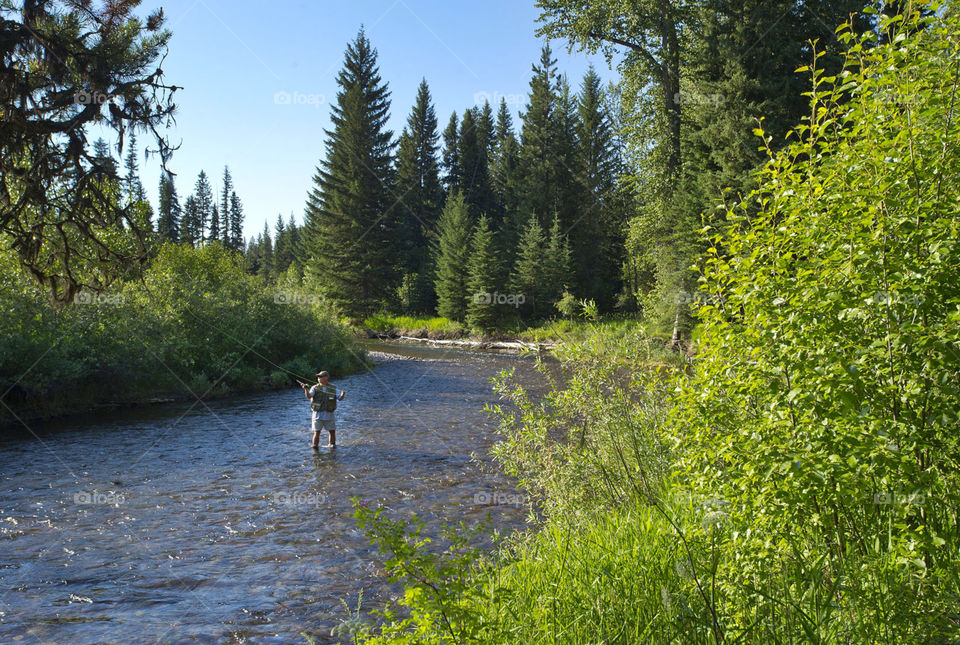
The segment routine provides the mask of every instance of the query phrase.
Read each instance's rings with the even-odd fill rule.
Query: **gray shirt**
[[[334,419],[334,413],[326,411],[313,411],[313,418],[321,421],[332,420]],[[311,399],[312,399],[319,384],[315,384],[310,389],[308,393]],[[334,388],[338,399],[343,396],[343,391],[337,391],[335,387]],[[327,385],[332,387],[330,384]]]

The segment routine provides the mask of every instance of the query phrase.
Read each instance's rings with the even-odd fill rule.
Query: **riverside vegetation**
[[[812,59],[808,117],[759,172],[757,189],[726,211],[725,221],[702,232],[710,245],[698,269],[701,296],[694,307],[700,325],[695,360],[657,349],[641,331],[597,334],[557,350],[565,378],[537,399],[502,374],[496,389],[513,406],[496,409],[503,439],[494,452],[502,465],[535,500],[543,516],[536,528],[503,541],[494,557],[481,556],[462,530],[433,543],[413,524],[358,504],[357,517],[383,552],[390,575],[405,583],[405,592],[375,629],[356,617],[342,628],[362,643],[960,643],[960,449],[957,432],[960,409],[960,126],[956,117],[960,72],[960,18],[943,6],[905,20],[886,43],[842,28],[837,35],[848,51],[840,74],[828,75]]]
[[[363,367],[363,354],[348,347],[346,331],[314,294],[305,293],[297,283],[269,285],[244,270],[242,256],[217,243],[198,248],[169,243],[159,246],[139,280],[120,281],[106,293],[79,292],[73,305],[59,312],[50,308],[44,293],[33,280],[23,273],[11,253],[0,256],[0,388],[4,393],[0,422],[94,409],[105,405],[132,404],[160,398],[209,397],[236,391],[282,387],[293,383],[289,372],[309,376],[321,365],[335,373],[346,373]]]

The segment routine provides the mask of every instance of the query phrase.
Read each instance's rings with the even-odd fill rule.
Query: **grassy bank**
[[[337,375],[360,369],[363,355],[349,348],[346,330],[315,300],[289,285],[284,289],[269,288],[241,268],[239,257],[216,245],[196,249],[169,244],[161,248],[140,279],[120,284],[105,294],[80,293],[73,305],[58,313],[49,307],[43,294],[8,255],[4,257],[0,285],[0,390],[3,394],[0,423],[11,424],[23,420],[169,398],[216,397],[230,393],[287,386],[295,381],[289,371],[309,378],[320,365]]]
[[[439,340],[516,341],[548,343],[582,341],[590,337],[597,328],[607,328],[625,333],[640,328],[640,323],[633,318],[622,316],[610,316],[591,320],[562,318],[527,324],[517,322],[512,326],[506,324],[495,330],[479,330],[443,317],[409,316],[395,316],[383,314],[364,319],[361,324],[353,327],[356,335],[396,338],[403,336],[417,338]]]

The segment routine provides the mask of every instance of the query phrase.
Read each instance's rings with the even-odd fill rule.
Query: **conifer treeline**
[[[181,206],[172,175],[162,172],[159,186],[157,230],[162,239],[188,244],[195,247],[206,243],[219,242],[226,248],[236,251],[244,251],[243,227],[244,215],[242,203],[235,190],[229,167],[225,166],[219,190],[215,194],[208,175],[202,169],[198,175],[193,193],[187,197]]]
[[[386,128],[390,107],[389,90],[379,74],[376,52],[363,31],[348,45],[327,137],[326,154],[314,176],[298,256],[307,279],[348,316],[361,316],[380,311],[438,314],[487,329],[503,318],[539,318],[555,313],[553,305],[566,291],[579,299],[592,299],[605,310],[613,309],[620,291],[627,203],[617,181],[622,168],[606,89],[593,69],[587,73],[576,92],[558,72],[548,44],[533,69],[529,95],[517,132],[505,99],[494,110],[488,101],[452,115],[441,133],[426,80],[422,81],[412,110],[398,138]]]

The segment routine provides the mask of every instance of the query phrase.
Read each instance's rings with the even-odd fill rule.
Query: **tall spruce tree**
[[[142,201],[144,198],[144,190],[139,175],[137,140],[135,132],[131,131],[129,139],[127,144],[128,148],[127,154],[124,160],[125,172],[123,181],[128,197],[132,201]]]
[[[220,205],[219,210],[221,214],[222,220],[221,240],[226,248],[233,248],[233,241],[231,231],[229,214],[230,212],[230,198],[234,191],[233,181],[228,166],[225,164],[222,182],[222,189],[220,195]]]
[[[466,268],[468,276],[467,291],[468,299],[467,303],[466,322],[473,327],[486,331],[493,329],[496,323],[499,304],[492,299],[496,292],[500,273],[496,251],[495,235],[489,225],[487,216],[481,216],[476,225],[471,237],[469,261]]]
[[[571,270],[571,250],[568,238],[563,232],[559,216],[555,216],[548,235],[546,248],[544,252],[541,279],[541,296],[543,308],[559,300],[564,291],[569,288],[573,274]]]
[[[94,152],[93,157],[96,164],[103,168],[108,175],[113,176],[117,174],[117,163],[112,154],[109,144],[101,137],[95,141],[93,148]]]
[[[493,227],[500,235],[500,239],[505,248],[512,251],[516,246],[522,227],[518,225],[515,218],[519,211],[519,195],[520,183],[519,160],[520,148],[513,129],[512,117],[507,107],[506,101],[502,98],[495,127],[494,153],[491,160],[490,169],[491,186],[494,196],[495,206],[490,214]],[[512,265],[512,256],[503,258],[508,266]]]
[[[455,110],[451,115],[447,125],[442,134],[443,140],[443,147],[441,159],[441,166],[443,171],[442,184],[447,197],[461,189],[462,170],[460,164],[459,139],[459,124]]]
[[[201,239],[201,218],[199,210],[199,206],[195,195],[191,194],[185,200],[181,222],[181,230],[180,241],[194,247],[199,246]]]
[[[181,209],[172,174],[162,171],[160,179],[158,194],[158,208],[157,231],[162,240],[177,242],[180,237],[180,229]]]
[[[534,74],[530,82],[530,93],[526,109],[522,116],[520,159],[522,176],[520,201],[525,220],[531,214],[536,216],[542,225],[549,221],[559,204],[558,193],[557,169],[562,160],[557,157],[556,145],[557,141],[556,97],[557,79],[556,63],[548,43],[543,46],[539,65],[532,66]]]
[[[462,174],[461,185],[465,200],[471,210],[472,216],[476,217],[489,211],[492,205],[492,194],[489,182],[485,136],[480,136],[474,110],[466,110],[460,128],[458,147],[459,166]]]
[[[262,240],[259,253],[261,262],[258,272],[264,279],[269,280],[273,278],[276,274],[275,268],[275,259],[273,243],[267,222],[264,222],[264,228],[261,238]]]
[[[337,79],[339,88],[331,116],[332,129],[327,131],[326,155],[314,177],[314,187],[308,198],[301,254],[305,261],[308,278],[346,315],[361,316],[383,308],[395,294],[398,272],[394,270],[396,222],[395,199],[392,194],[392,133],[386,127],[390,105],[389,92],[379,73],[376,52],[362,29],[356,39],[347,46],[344,63]]]
[[[397,192],[401,196],[403,208],[397,216],[400,223],[397,238],[403,245],[400,259],[410,292],[405,299],[411,312],[426,312],[433,309],[435,301],[432,274],[432,259],[429,250],[430,236],[435,229],[443,199],[438,166],[438,141],[437,120],[426,81],[422,80],[418,89],[417,98],[399,142],[397,165]]]
[[[197,244],[207,240],[206,235],[207,229],[210,223],[214,201],[212,190],[207,175],[202,169],[199,174],[195,185],[194,194],[196,202],[196,215],[197,219],[195,223],[197,239]]]
[[[474,114],[474,119],[477,129],[477,140],[487,157],[491,157],[495,146],[495,123],[491,106],[487,99],[482,106],[475,106],[473,110]]]
[[[584,195],[581,208],[583,220],[580,231],[573,235],[577,274],[576,279],[583,297],[595,300],[602,310],[610,310],[620,289],[620,268],[623,261],[623,231],[626,224],[626,210],[617,185],[617,179],[621,172],[620,162],[614,139],[613,125],[607,105],[607,97],[600,78],[592,66],[583,78],[577,99],[578,121],[578,146],[580,179]],[[588,231],[589,244],[582,244],[581,231]]]
[[[449,196],[439,219],[437,227],[436,266],[435,288],[438,300],[437,313],[452,320],[465,321],[468,294],[467,275],[465,271],[469,260],[471,221],[468,207],[462,194],[458,191]]]
[[[584,246],[593,242],[589,239],[596,234],[595,227],[583,214],[583,207],[587,197],[584,193],[582,179],[582,172],[578,138],[579,120],[575,98],[565,75],[558,79],[555,107],[552,114],[553,128],[552,150],[554,191],[553,216],[558,217],[565,232],[580,240],[578,251]]]
[[[230,234],[230,248],[239,252],[243,247],[244,240],[243,235],[243,229],[244,215],[242,203],[235,191],[232,191],[230,198],[229,222]]]
[[[294,250],[291,244],[291,232],[287,229],[282,216],[278,214],[274,229],[274,266],[275,270],[278,275],[287,270],[294,258]]]
[[[521,312],[534,317],[546,313],[547,307],[543,268],[545,264],[545,256],[546,238],[537,216],[531,214],[526,228],[522,232],[510,280],[511,289],[516,296],[522,295],[524,300]]]
[[[210,214],[210,218],[207,235],[206,239],[207,243],[216,242],[221,242],[221,222],[220,211],[217,202],[215,201],[211,204]]]

